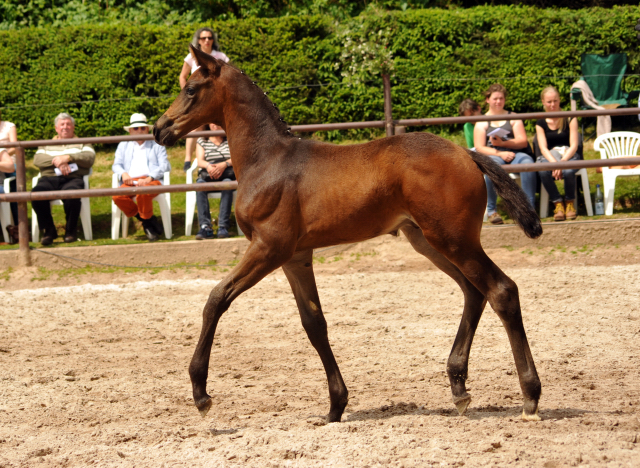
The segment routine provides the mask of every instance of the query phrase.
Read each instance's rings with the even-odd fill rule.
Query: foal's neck
[[[286,123],[281,117],[278,110],[263,91],[245,75],[236,70],[232,70],[228,79],[224,103],[224,126],[235,167],[241,172],[245,166],[268,160],[272,152],[266,150],[292,138]]]

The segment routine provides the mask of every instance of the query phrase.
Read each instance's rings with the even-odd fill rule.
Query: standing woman
[[[536,121],[536,132],[537,142],[536,149],[537,161],[542,163],[582,159],[579,149],[580,141],[577,118],[547,118]],[[554,221],[574,220],[577,216],[574,199],[576,191],[576,173],[578,169],[558,169],[551,171],[538,171],[541,181],[555,207],[554,214]],[[548,86],[541,93],[542,104],[546,112],[560,112],[560,94],[554,86]],[[564,179],[565,197],[561,196],[554,181]]]
[[[10,176],[14,175],[15,169],[15,158],[16,148],[2,148],[4,142],[17,142],[17,131],[16,127],[13,123],[6,121],[0,120],[0,193],[4,193],[4,184],[5,176]],[[14,223],[17,223],[17,203],[13,202],[10,205],[12,215],[14,219]],[[15,193],[16,189],[16,182],[15,179],[10,182],[10,190]]]
[[[217,59],[229,62],[229,58],[223,53],[219,51],[219,47],[217,41],[217,35],[207,26],[196,31],[191,42],[192,46],[208,54]],[[180,87],[183,89],[190,75],[194,73],[199,67],[190,53],[184,58],[184,63],[179,77]],[[186,151],[184,167],[185,173],[191,166],[191,161],[196,141],[194,138],[186,138]],[[193,131],[201,131],[205,128],[203,126]]]
[[[512,120],[507,116],[516,114],[504,109],[507,92],[504,86],[500,84],[493,84],[485,92],[485,100],[489,107],[489,111],[484,115],[505,115],[505,120],[486,122],[479,122],[475,124],[474,133],[474,143],[476,151],[489,156],[500,165],[509,164],[520,164],[533,163],[533,158],[529,155],[530,149],[523,122],[519,120]],[[496,206],[497,202],[497,195],[491,181],[485,176],[487,191],[487,212],[489,221],[493,224],[503,224],[503,220],[497,212]],[[524,172],[520,174],[523,189],[532,209],[535,205],[536,172]],[[498,129],[502,129],[503,137],[489,135]]]

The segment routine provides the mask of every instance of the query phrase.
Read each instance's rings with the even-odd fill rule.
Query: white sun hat
[[[136,113],[130,116],[130,125],[122,128],[128,132],[130,128],[145,127],[151,127],[153,126],[147,123],[147,118],[144,114],[140,113]]]

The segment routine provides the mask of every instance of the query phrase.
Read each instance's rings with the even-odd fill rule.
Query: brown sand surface
[[[220,322],[212,353],[208,389],[214,405],[204,420],[193,406],[187,369],[199,332],[202,308],[212,287],[226,274],[224,264],[214,269],[175,269],[157,273],[96,273],[76,276],[44,274],[36,268],[16,270],[0,282],[3,311],[0,315],[0,467],[42,466],[205,467],[493,466],[540,467],[586,466],[637,467],[640,461],[640,249],[636,244],[566,247],[545,246],[490,248],[487,252],[519,286],[524,322],[543,386],[539,423],[520,420],[522,398],[507,337],[501,322],[487,305],[472,347],[468,385],[473,400],[466,416],[457,416],[444,368],[461,316],[463,297],[455,283],[412,251],[405,239],[386,237],[365,243],[316,252],[316,277],[333,349],[351,395],[342,423],[324,424],[329,402],[324,371],[300,324],[295,304],[282,269],[274,272],[235,301]]]

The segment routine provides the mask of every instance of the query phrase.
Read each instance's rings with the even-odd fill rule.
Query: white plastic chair
[[[163,226],[166,239],[170,239],[172,236],[170,193],[163,193],[156,196],[153,200],[158,203],[160,209]],[[128,230],[129,218],[112,202],[112,215],[111,236],[112,240],[117,240],[121,223],[122,225],[122,237],[127,238]],[[112,188],[116,188],[120,187],[120,182],[118,176],[114,172],[112,179]],[[163,185],[170,185],[170,173],[165,171],[163,179]]]
[[[602,159],[609,159],[638,156],[638,148],[640,144],[640,134],[633,132],[612,132],[599,136],[594,143],[594,150],[599,151]],[[640,175],[640,167],[629,169],[614,168],[602,167],[604,191],[605,215],[612,215],[613,211],[615,184],[616,178],[622,176],[635,176]]]
[[[193,221],[196,205],[196,192],[186,192],[185,228],[185,235],[190,236],[192,231]],[[186,175],[186,183],[190,184],[194,183],[193,176],[194,171],[196,171],[198,167],[196,158],[193,162]],[[208,194],[208,199],[221,198],[221,192],[212,192]],[[232,203],[235,206],[237,191],[234,190]],[[237,229],[238,235],[242,236],[243,234],[238,224]]]
[[[83,229],[85,240],[93,240],[92,233],[91,217],[90,204],[90,198],[81,198],[81,205],[80,218]],[[40,234],[37,216],[34,210],[32,208],[32,236],[33,242],[39,242],[39,236]],[[84,188],[85,190],[89,189],[89,176],[92,172],[92,168],[88,175],[83,176]],[[32,187],[36,186],[41,176],[40,172],[37,176],[32,179]],[[58,205],[63,205],[62,200],[51,200],[51,206]]]
[[[581,177],[585,204],[588,216],[593,216],[593,212],[589,185],[588,176],[586,168],[582,168],[576,172],[576,177]],[[540,198],[540,217],[544,218],[548,216],[549,206],[549,195],[544,186],[545,185],[541,185]],[[577,184],[576,189],[573,199],[576,201],[576,208],[577,206]]]
[[[4,240],[8,244],[10,241],[6,227],[12,224],[12,219],[9,202],[2,202],[0,205],[0,218],[2,226],[2,232]],[[9,177],[4,179],[4,193],[10,193],[10,182],[16,179],[14,177]]]

